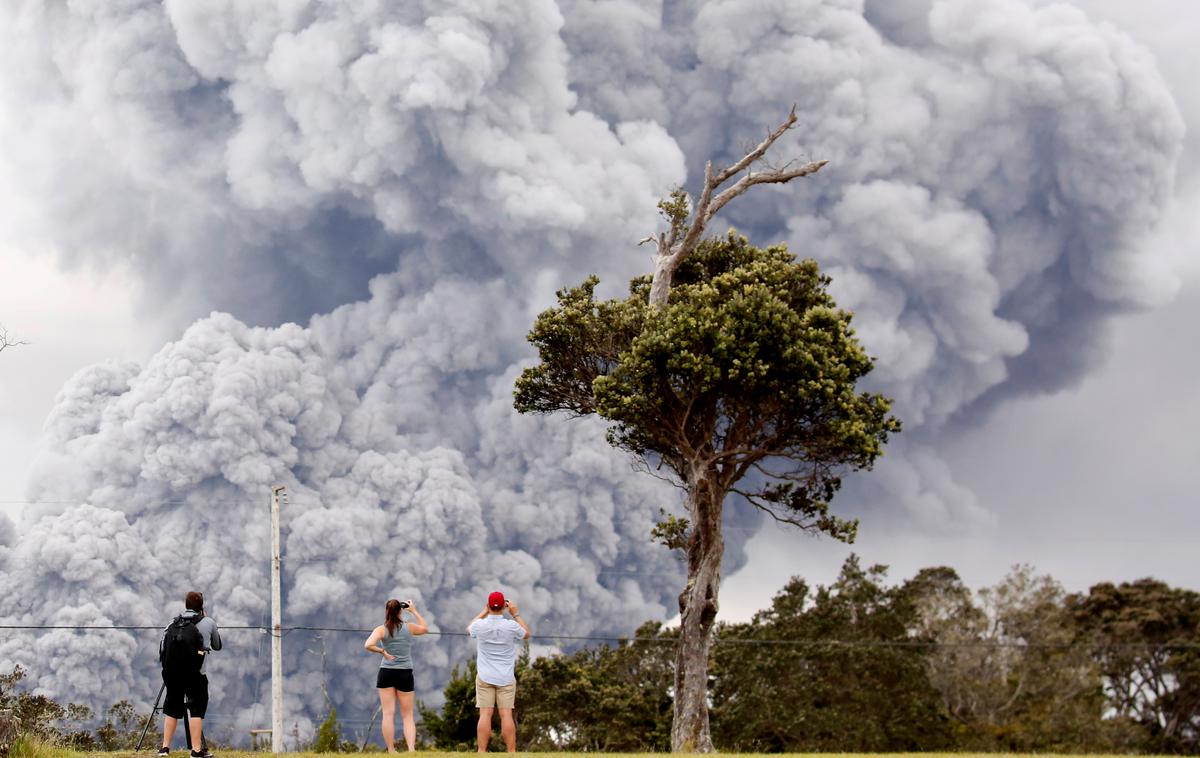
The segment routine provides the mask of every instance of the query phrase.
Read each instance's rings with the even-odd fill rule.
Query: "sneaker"
[[[157,756],[168,756],[170,752],[170,747],[161,747],[158,751]]]
[[[190,753],[191,758],[214,758],[213,754],[206,748],[202,748],[201,750],[191,750]]]

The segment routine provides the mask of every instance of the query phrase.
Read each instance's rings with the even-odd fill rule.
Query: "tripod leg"
[[[194,749],[192,744],[190,709],[189,704],[185,695],[184,712],[184,730],[186,737],[186,745],[189,751]]]
[[[373,715],[369,723],[361,746],[359,752],[364,752],[367,743],[370,739],[372,735],[372,730],[376,719],[380,716],[382,709],[381,705]]]
[[[185,705],[184,730],[186,737],[186,745],[190,751],[195,749],[192,738],[191,731],[191,717],[189,704],[185,696]],[[207,749],[207,741],[202,726],[200,738],[200,748],[202,751]]]
[[[159,706],[165,690],[165,681],[164,681],[157,696],[151,712],[148,716],[142,732],[135,748],[135,751],[140,751],[146,735],[151,724],[154,720],[155,715],[160,710]]]

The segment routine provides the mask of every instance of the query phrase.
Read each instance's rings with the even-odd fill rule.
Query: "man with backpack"
[[[187,728],[191,734],[191,758],[214,758],[203,745],[202,724],[208,701],[208,682],[205,673],[205,663],[208,652],[222,649],[222,643],[215,622],[204,614],[202,593],[194,591],[186,593],[184,613],[174,619],[166,630],[159,650],[166,695],[162,709],[164,716],[164,737],[158,756],[168,756],[178,720],[189,714]]]

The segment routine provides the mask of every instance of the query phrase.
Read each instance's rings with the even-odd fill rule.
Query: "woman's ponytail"
[[[397,630],[402,625],[401,615],[403,607],[400,601],[395,599],[389,599],[385,606],[385,623],[389,636],[394,636]]]

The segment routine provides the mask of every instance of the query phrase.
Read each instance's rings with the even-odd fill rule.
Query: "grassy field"
[[[148,758],[154,755],[154,751],[148,749],[136,754],[130,751],[114,752],[86,753],[38,743],[20,742],[13,746],[9,758],[116,758],[126,756],[136,756],[140,758]],[[1002,756],[1006,758],[1045,758],[1045,754],[997,753],[931,753],[891,753],[887,754],[863,753],[779,754],[770,754],[772,758],[787,758],[791,756],[820,756],[824,758],[873,758],[886,755],[890,758],[903,758],[908,755],[914,758],[965,758],[969,756]],[[216,753],[217,758],[266,758],[271,754],[264,752],[222,751]],[[586,755],[607,758],[663,758],[666,754],[590,753]],[[331,758],[329,753],[283,753],[288,758]],[[578,753],[536,753],[537,758],[563,758],[567,756],[578,757]],[[464,756],[464,753],[446,753],[434,751],[417,751],[425,756]],[[171,755],[186,758],[186,750],[173,750]],[[1090,756],[1099,754],[1063,754],[1063,758]],[[748,756],[765,754],[736,754]]]

